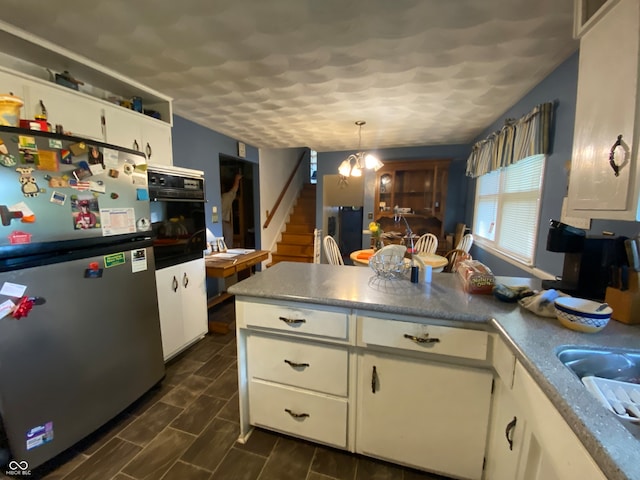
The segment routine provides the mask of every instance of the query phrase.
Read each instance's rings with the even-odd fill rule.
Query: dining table
[[[448,263],[448,259],[446,257],[432,253],[419,252],[414,255],[418,256],[424,265],[431,266],[434,273],[441,272]],[[362,249],[351,252],[350,258],[355,266],[369,266],[369,260],[376,252],[372,249]]]

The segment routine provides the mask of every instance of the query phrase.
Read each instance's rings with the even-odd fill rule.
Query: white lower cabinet
[[[347,446],[348,382],[349,352],[345,345],[335,345],[284,337],[275,337],[266,333],[251,332],[246,339],[248,374],[249,416],[253,425],[267,427],[289,434],[343,448]]]
[[[474,479],[482,478],[493,374],[490,370],[437,362],[421,357],[403,356],[401,352],[384,353],[364,350],[358,364],[358,387],[356,449],[361,453],[455,478]],[[415,344],[422,345],[404,337],[406,329],[401,327],[394,335]],[[442,336],[438,343],[447,348],[447,342]],[[387,338],[394,344],[393,333]],[[388,321],[397,324],[406,323]]]
[[[207,314],[206,279],[204,259],[198,259],[162,269],[156,271],[156,279],[163,351],[165,361],[179,353],[199,338],[205,335],[208,329]]]
[[[517,478],[517,470],[523,443],[525,436],[526,422],[522,413],[519,409],[510,387],[499,378],[495,380],[494,391],[491,413],[492,418],[487,451],[487,457],[485,479],[508,479],[513,480]]]
[[[246,441],[254,425],[335,447],[457,479],[498,480],[605,480],[604,475],[573,432],[537,384],[516,359],[510,347],[494,333],[466,328],[437,320],[400,318],[385,314],[358,315],[346,308],[257,298],[236,297],[240,423],[240,442]]]
[[[498,479],[529,480],[604,480],[606,477],[592,459],[580,441],[546,396],[519,362],[515,362],[513,389],[504,383],[500,378],[496,379],[485,477],[489,480]]]
[[[524,436],[520,461],[516,478],[528,480],[606,480],[605,476],[586,450],[580,441],[550,401],[520,363],[516,363],[515,368],[513,394],[519,408],[526,420],[527,428]]]
[[[252,379],[249,385],[250,402],[249,414],[253,424],[273,429],[296,436],[343,448],[347,446],[347,399],[324,395],[310,391],[288,387],[279,384]]]

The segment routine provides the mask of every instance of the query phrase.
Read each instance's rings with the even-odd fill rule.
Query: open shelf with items
[[[134,80],[84,57],[7,23],[0,21],[0,42],[2,46],[0,57],[0,64],[11,71],[23,74],[27,78],[64,89],[50,80],[51,74],[67,71],[86,84],[77,90],[69,88],[69,92],[77,93],[108,102],[115,107],[133,112],[134,111],[114,104],[110,97],[129,99],[136,97],[142,99],[143,109],[157,112],[162,122],[172,125],[172,99]],[[142,118],[151,119],[148,115],[140,114]]]

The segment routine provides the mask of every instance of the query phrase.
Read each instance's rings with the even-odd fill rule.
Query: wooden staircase
[[[314,245],[314,236],[316,209],[316,184],[305,184],[290,215],[289,221],[281,235],[281,239],[277,244],[276,251],[272,253],[272,259],[271,266],[282,261],[289,261],[305,263],[313,263]]]

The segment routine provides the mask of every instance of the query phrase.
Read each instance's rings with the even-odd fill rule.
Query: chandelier
[[[356,177],[362,176],[363,169],[371,169],[376,171],[384,165],[379,159],[372,155],[359,150],[357,153],[349,155],[339,166],[338,171],[341,177],[347,177],[351,176]],[[364,121],[356,121],[355,124],[359,127],[358,136],[359,134],[358,151],[361,147],[361,134],[362,126],[367,123]]]

